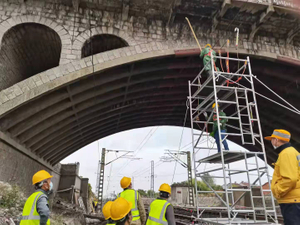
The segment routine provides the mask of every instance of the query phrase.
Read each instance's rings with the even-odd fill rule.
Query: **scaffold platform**
[[[258,156],[263,157],[263,153],[259,152],[254,152],[236,151],[225,151],[223,152],[224,164],[227,164],[243,160],[245,159],[245,155],[247,159],[248,158],[255,157],[255,155],[260,155]],[[198,163],[203,163],[218,164],[222,164],[222,153],[218,153],[214,154],[199,160]]]

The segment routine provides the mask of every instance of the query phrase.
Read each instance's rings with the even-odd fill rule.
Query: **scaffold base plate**
[[[280,225],[276,223],[262,221],[256,220],[257,221],[247,219],[237,218],[229,223],[228,219],[226,218],[201,218],[197,221],[207,224],[221,225],[226,224],[241,224],[245,225],[250,224],[270,225]]]

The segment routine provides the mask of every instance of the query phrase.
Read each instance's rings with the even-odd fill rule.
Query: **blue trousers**
[[[287,225],[299,225],[300,223],[300,203],[289,203],[285,204],[279,204],[280,206],[282,215],[284,220],[284,224]]]
[[[215,138],[218,150],[219,153],[221,150],[221,148],[219,138],[219,134],[218,130],[217,130],[214,135],[214,139]],[[226,139],[223,141],[223,143],[225,150],[229,150],[229,149]],[[222,133],[226,133],[226,132],[225,130],[221,130],[221,135],[222,140],[224,139],[226,135],[222,134]]]

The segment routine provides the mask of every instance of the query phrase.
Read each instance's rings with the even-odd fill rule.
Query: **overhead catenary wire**
[[[157,130],[159,128],[157,127],[156,127],[153,133],[151,133],[154,128],[151,129],[147,134],[142,141],[138,146],[136,150],[134,151],[133,156],[134,157],[136,156],[138,152],[142,149],[149,140]],[[119,170],[117,174],[118,174],[130,163],[130,159],[128,159]]]

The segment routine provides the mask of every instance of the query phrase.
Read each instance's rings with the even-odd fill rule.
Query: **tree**
[[[147,197],[147,192],[145,190],[139,189],[138,188],[138,193],[143,197]]]
[[[221,190],[223,189],[222,186],[215,184],[215,182],[214,180],[209,173],[205,173],[202,178],[202,179],[206,181],[197,181],[197,189],[203,191],[210,191],[211,189],[207,186],[205,182],[206,182],[211,186],[214,190]],[[179,182],[172,184],[172,188],[174,186],[183,186],[188,187],[188,181],[181,181],[183,182]],[[192,179],[192,184],[194,188],[195,185],[195,179]]]

